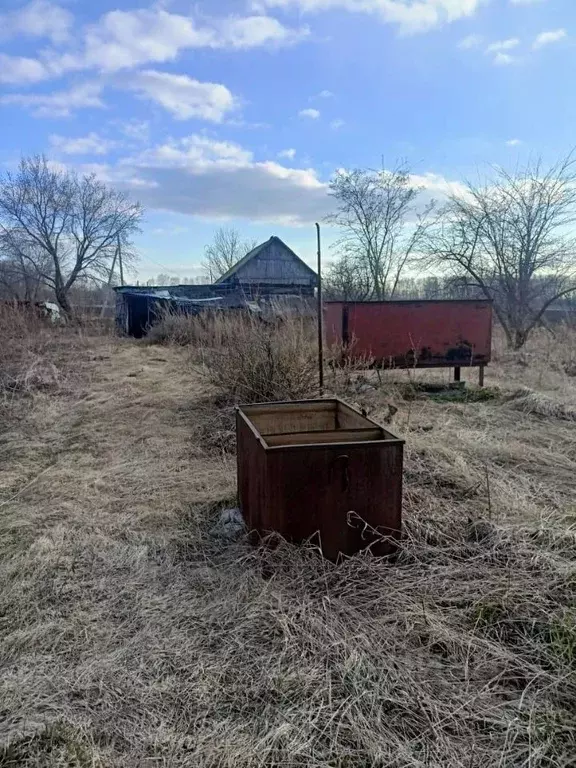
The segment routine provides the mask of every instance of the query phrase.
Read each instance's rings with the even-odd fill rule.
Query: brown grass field
[[[310,766],[325,768],[409,768],[568,767],[576,762],[576,333],[540,331],[524,353],[509,353],[497,342],[484,393],[471,385],[465,393],[421,393],[418,380],[447,378],[448,373],[386,372],[379,385],[374,375],[328,376],[329,384],[378,419],[398,407],[391,428],[406,438],[404,518],[405,535],[399,556],[391,563],[362,554],[337,565],[322,560],[314,548],[283,544],[274,551],[251,549],[242,535],[231,537],[219,523],[220,510],[235,504],[235,454],[228,407],[217,410],[214,387],[185,346],[145,344],[85,330],[49,328],[3,317],[0,330],[0,766],[79,768],[97,767],[238,768]]]

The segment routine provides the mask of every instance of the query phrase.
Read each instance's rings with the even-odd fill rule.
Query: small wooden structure
[[[269,240],[255,247],[214,283],[215,288],[226,287],[242,291],[248,295],[290,295],[313,296],[317,281],[317,274],[304,261],[277,236],[272,236]]]
[[[351,555],[368,547],[377,555],[389,554],[401,532],[403,441],[338,399],[327,399],[239,406],[236,411],[238,488],[240,506],[248,528],[261,536],[275,531],[290,541],[301,542],[318,534],[323,553],[329,559],[336,560],[340,554]]]

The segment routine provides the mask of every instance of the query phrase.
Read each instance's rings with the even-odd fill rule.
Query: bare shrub
[[[44,353],[48,342],[46,323],[37,315],[33,307],[28,307],[8,302],[0,302],[0,335],[1,339],[0,350],[0,394],[6,395],[17,390],[29,390],[49,385],[57,378],[57,369]]]
[[[64,325],[53,325],[50,319],[42,316],[33,305],[28,306],[6,301],[0,303],[0,426],[21,417],[30,400],[40,395],[79,395],[82,391],[86,365],[90,365],[88,351],[93,340],[98,337],[111,337],[111,330],[97,321],[87,324],[77,321]]]
[[[317,356],[314,324],[308,317],[295,313],[287,313],[269,318],[245,314],[222,314],[207,328],[203,346],[199,351],[203,371],[213,386],[227,399],[234,402],[254,402],[305,398],[315,394],[317,390]]]

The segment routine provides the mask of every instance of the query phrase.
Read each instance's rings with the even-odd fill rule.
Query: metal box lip
[[[322,450],[331,449],[376,446],[380,447],[387,446],[401,446],[405,445],[405,439],[399,437],[351,406],[340,398],[333,397],[329,398],[315,398],[303,400],[287,401],[272,401],[237,405],[235,409],[237,413],[244,421],[260,444],[264,451],[271,453],[307,449]],[[336,408],[341,405],[353,412],[367,422],[372,428],[382,430],[388,437],[384,439],[328,441],[322,442],[308,442],[274,445],[269,445],[265,437],[258,430],[251,420],[249,415],[250,411],[257,408],[294,407],[301,405],[311,405],[315,403],[334,403]],[[291,435],[305,434],[296,431],[291,433],[282,433]],[[327,431],[337,434],[339,430],[335,429]]]

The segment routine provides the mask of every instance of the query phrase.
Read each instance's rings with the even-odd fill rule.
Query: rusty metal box
[[[380,302],[325,302],[325,317],[326,339],[329,344],[345,345],[348,357],[373,358],[376,364],[386,367],[409,368],[485,366],[491,358],[492,302],[485,300],[405,300]]]
[[[248,528],[262,536],[275,531],[292,542],[302,542],[318,533],[324,556],[336,560],[339,554],[350,555],[368,547],[377,555],[390,554],[401,531],[403,441],[337,398],[239,406],[236,412],[238,485],[239,503]]]

